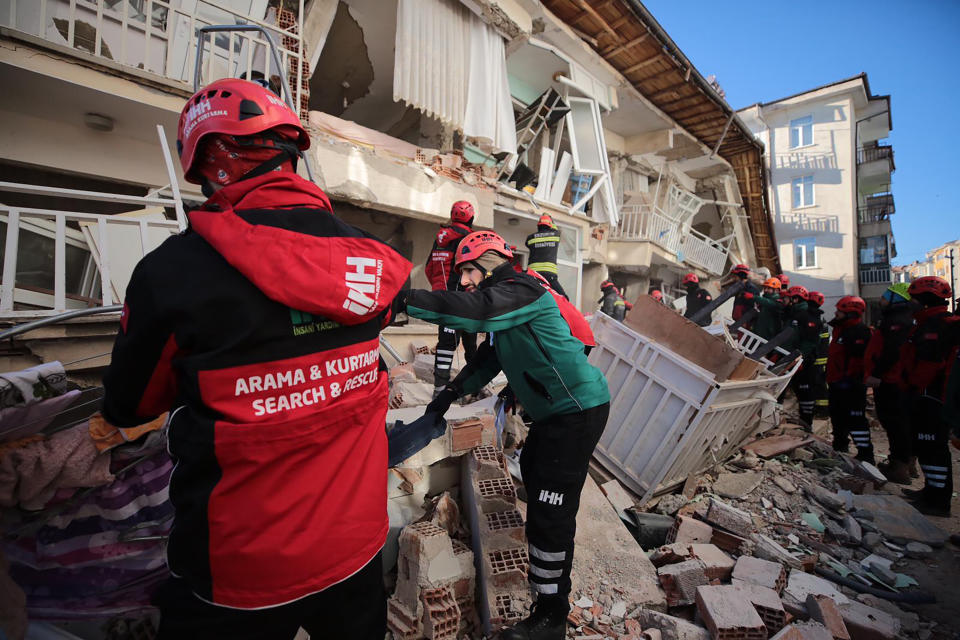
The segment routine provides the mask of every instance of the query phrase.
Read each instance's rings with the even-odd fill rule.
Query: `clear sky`
[[[902,265],[925,257],[925,251],[960,236],[960,61],[960,2],[953,0],[859,0],[810,0],[803,2],[744,0],[644,0],[644,4],[704,77],[715,74],[731,106],[739,109],[757,102],[768,102],[866,71],[873,94],[891,96],[893,130],[887,140],[894,148],[896,169],[892,187],[897,212],[892,217],[898,255],[892,262]]]

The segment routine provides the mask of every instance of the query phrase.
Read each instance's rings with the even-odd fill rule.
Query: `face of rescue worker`
[[[485,275],[484,272],[471,263],[468,263],[460,268],[460,285],[467,291],[474,291],[484,279]]]
[[[774,293],[778,291],[772,287],[768,287],[764,286],[762,290],[763,294],[769,295]]]

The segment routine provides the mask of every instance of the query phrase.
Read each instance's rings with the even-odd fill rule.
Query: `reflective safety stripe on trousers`
[[[566,552],[546,552],[532,544],[528,544],[530,562],[529,571],[531,576],[535,576],[538,580],[533,580],[530,583],[534,590],[545,595],[558,594],[558,583],[550,581],[564,576],[564,567],[548,567],[543,565],[565,563],[567,556]],[[544,583],[539,580],[548,580]]]
[[[931,486],[939,488],[942,488],[946,486],[947,475],[948,470],[947,467],[930,465],[921,465],[921,469],[923,470],[926,482]]]

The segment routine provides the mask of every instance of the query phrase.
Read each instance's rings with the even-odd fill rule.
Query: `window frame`
[[[793,243],[794,269],[799,270],[814,269],[818,268],[818,254],[817,249],[816,236],[806,236],[802,237],[794,238]],[[802,262],[797,259],[798,255],[797,251],[799,247],[804,247],[803,254],[804,259]],[[812,263],[807,259],[812,254]]]
[[[812,174],[792,178],[790,183],[791,187],[791,209],[794,210],[808,208],[816,206],[814,182]],[[806,184],[810,185],[810,201],[806,202],[804,194]],[[800,200],[800,204],[797,204],[796,194],[798,193],[796,189],[798,185],[800,186],[799,195],[801,196]]]
[[[807,115],[802,117],[790,120],[788,130],[789,139],[788,144],[788,149],[800,149],[814,145],[813,126],[813,115]],[[809,132],[809,140],[804,143],[804,132]],[[795,130],[797,133],[797,145],[793,144]]]

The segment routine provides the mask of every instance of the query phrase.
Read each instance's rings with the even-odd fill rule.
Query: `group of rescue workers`
[[[143,258],[131,275],[110,367],[104,378],[103,416],[117,427],[133,427],[168,412],[169,451],[175,463],[168,492],[176,513],[168,545],[169,579],[155,597],[161,613],[159,638],[293,638],[301,626],[313,636],[382,640],[387,625],[381,554],[387,535],[387,370],[379,352],[379,333],[401,313],[439,325],[434,396],[426,411],[441,417],[458,397],[476,393],[502,371],[532,425],[521,451],[520,465],[528,499],[529,582],[537,597],[529,616],[499,635],[506,640],[565,638],[576,516],[589,462],[608,417],[610,396],[604,375],[586,360],[593,338],[583,316],[567,299],[557,277],[558,227],[545,215],[527,241],[529,266],[521,268],[514,249],[494,231],[473,231],[474,210],[468,201],[455,202],[424,268],[432,290],[407,289],[412,264],[384,242],[338,219],[324,191],[296,174],[298,158],[311,142],[297,115],[264,86],[244,80],[227,79],[212,83],[189,99],[180,116],[177,143],[186,180],[200,185],[208,201],[189,213],[189,228]],[[940,279],[924,277],[888,299],[885,318],[873,339],[862,321],[864,301],[849,296],[839,300],[826,372],[837,448],[851,435],[863,460],[873,459],[863,411],[865,385],[877,385],[883,397],[881,420],[891,433],[893,473],[901,473],[915,454],[927,478],[922,504],[947,510],[952,486],[940,411],[957,325],[943,305],[951,291]],[[796,323],[804,370],[796,385],[805,412],[822,375],[822,297],[793,286],[780,298],[784,277],[764,282],[763,293],[747,287],[737,298],[738,309],[759,308],[753,330],[768,338],[786,323]],[[628,306],[612,282],[605,281],[602,311],[622,320]],[[712,300],[693,274],[685,278],[689,314]],[[451,364],[460,341],[468,362],[451,381]],[[750,271],[741,265],[734,270],[746,280]],[[912,321],[905,305],[918,305]],[[251,379],[280,382],[251,385]]]
[[[922,472],[925,486],[920,491],[903,490],[921,512],[933,515],[948,516],[953,487],[951,457],[948,447],[952,427],[960,434],[960,367],[953,366],[960,354],[960,317],[949,310],[952,289],[944,278],[928,276],[890,286],[880,298],[881,318],[874,329],[865,324],[866,302],[857,295],[838,298],[833,319],[823,322],[824,295],[798,285],[790,286],[786,275],[765,279],[760,292],[750,280],[750,268],[741,264],[730,271],[742,285],[734,300],[733,319],[753,318],[740,325],[767,341],[790,329],[780,346],[787,352],[798,351],[801,363],[790,384],[798,399],[800,419],[810,427],[818,409],[829,412],[834,450],[846,451],[852,439],[859,460],[874,464],[874,450],[866,414],[867,388],[872,389],[878,419],[887,434],[891,450],[887,461],[878,466],[890,481],[907,485]]]

